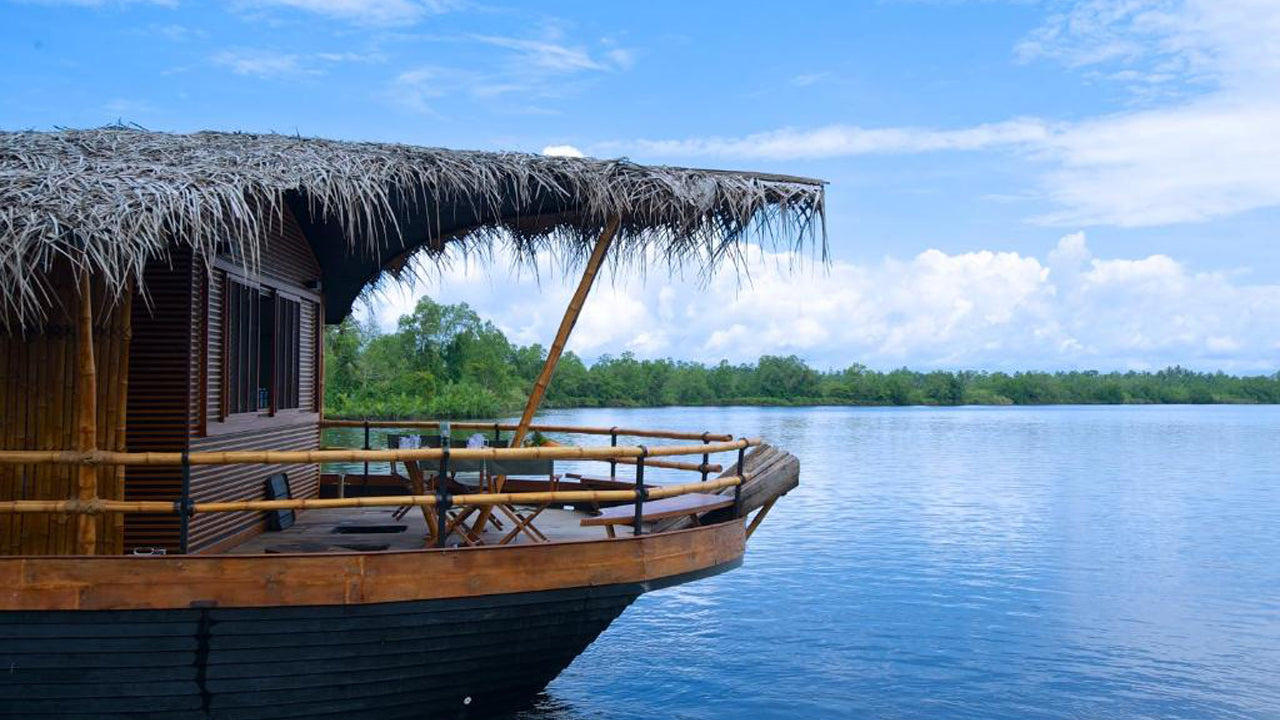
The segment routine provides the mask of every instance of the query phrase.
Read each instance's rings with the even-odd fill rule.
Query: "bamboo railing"
[[[76,515],[82,518],[99,514],[156,513],[206,513],[368,507],[440,506],[489,508],[512,505],[543,505],[551,503],[644,501],[740,486],[745,479],[739,475],[705,479],[712,466],[705,460],[710,453],[737,451],[740,458],[744,449],[761,444],[761,439],[742,439],[693,445],[641,446],[488,448],[288,451],[258,450],[181,453],[172,452],[52,451],[0,451],[0,464],[62,464],[90,468],[101,466],[174,466],[256,464],[306,464],[330,462],[407,462],[453,460],[595,459],[638,465],[635,490],[582,490],[512,493],[445,494],[321,499],[253,500],[198,503],[186,501],[122,501],[83,496],[66,500],[20,500],[0,502],[0,513],[59,513]],[[674,468],[702,472],[705,478],[701,482],[652,487],[644,486],[642,468],[654,462],[647,458],[699,454],[705,459],[702,464],[671,462],[665,464]],[[651,436],[724,437],[644,430]],[[571,433],[589,429],[550,425]],[[410,426],[425,427],[430,424],[420,421]]]
[[[543,424],[530,424],[527,430],[542,432],[558,432],[574,434],[704,441],[725,442],[734,440],[734,436],[729,434],[703,433],[681,431],[608,427]],[[442,421],[429,420],[349,420],[325,419],[321,421],[321,428],[364,428],[440,429]],[[515,423],[490,423],[467,421],[443,421],[448,426],[456,429],[514,431],[520,426]]]
[[[446,453],[441,447],[420,449],[358,450],[260,450],[214,451],[185,453],[177,452],[59,451],[0,451],[0,465],[44,464],[134,466],[226,465],[239,464],[305,464],[339,462],[395,462],[440,460]],[[511,448],[456,448],[448,450],[448,457],[457,460],[526,460],[549,459],[561,460],[594,459],[624,461],[628,459],[697,455],[733,451],[761,444],[762,440],[755,438],[688,446],[614,446],[592,447],[565,446]]]
[[[282,500],[254,500],[193,503],[190,507],[193,513],[233,512],[378,507],[435,506],[440,500],[436,494],[424,495],[377,496],[349,498],[306,498]],[[624,502],[636,499],[637,490],[614,490],[584,491],[578,490],[513,493],[480,493],[452,495],[449,502],[451,506],[481,507],[508,504],[536,505],[554,503]],[[119,501],[98,499],[92,501],[68,500],[37,500],[0,502],[0,512],[23,513],[41,512],[78,514],[119,513],[145,513],[152,514],[173,512],[175,503],[163,501]],[[652,500],[737,486],[744,480],[739,476],[729,476],[703,482],[651,487],[644,492],[645,499]]]
[[[611,436],[615,445],[618,437],[631,437],[682,440],[699,440],[705,443],[733,441],[735,437],[730,434],[612,427],[582,426],[547,424],[533,424],[527,427],[529,431],[566,433],[570,434]],[[519,425],[515,423],[460,421],[412,420],[347,420],[325,419],[320,422],[322,428],[364,428],[367,433],[370,428],[389,429],[440,429],[443,424],[455,429],[498,432],[518,430]],[[722,471],[724,466],[709,463],[704,450],[703,463],[697,463],[646,459],[642,462],[649,467],[697,472],[705,474]],[[633,458],[580,458],[586,460],[596,460],[621,465],[635,466],[640,460]]]

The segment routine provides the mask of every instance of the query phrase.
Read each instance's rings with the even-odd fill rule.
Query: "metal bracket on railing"
[[[709,471],[709,454],[704,452],[702,455],[701,472],[701,482],[707,482]],[[709,444],[709,431],[704,431],[702,434],[702,441],[704,445]]]
[[[370,424],[367,418],[364,422],[364,442],[363,449],[367,451],[371,449],[370,440]],[[367,487],[369,478],[369,463],[366,459],[363,466],[363,470],[362,485]],[[394,463],[392,463],[393,469],[394,467]]]
[[[493,438],[493,447],[498,449],[500,442],[500,424],[495,421],[493,425],[493,429],[494,433]]]
[[[442,452],[439,470],[436,480],[436,508],[437,514],[436,545],[440,549],[446,546],[448,522],[448,511],[452,503],[452,497],[447,491],[447,476],[449,465],[450,448],[448,436],[442,436]]]
[[[745,446],[738,448],[737,473],[739,479],[737,484],[734,487],[734,514],[735,518],[742,518],[741,488],[746,479],[745,468]],[[740,438],[745,442],[746,438]]]
[[[643,483],[644,477],[644,461],[649,452],[645,445],[639,445],[640,455],[637,459],[635,479],[634,522],[634,535],[641,535],[643,531],[642,527],[643,505],[648,493]]]
[[[610,466],[610,479],[616,478],[616,472],[617,460],[615,456],[609,460]],[[616,447],[618,438],[617,432],[618,428],[615,426],[610,428],[611,442],[611,447]]]
[[[191,468],[188,449],[184,449],[181,454],[181,483],[180,498],[175,504],[175,511],[179,516],[179,552],[187,555],[189,543],[190,519],[194,512],[194,504],[190,496],[191,484]]]

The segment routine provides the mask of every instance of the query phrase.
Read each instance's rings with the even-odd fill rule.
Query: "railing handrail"
[[[527,427],[530,431],[596,435],[611,435],[681,440],[704,440],[718,442],[730,441],[735,438],[731,434],[666,430],[655,430],[615,427],[600,427],[546,424],[534,424]],[[468,421],[408,420],[369,420],[325,419],[320,421],[321,427],[376,428],[393,428],[420,429],[439,428],[442,423],[456,429],[513,431],[518,428],[518,424]]]
[[[192,514],[216,512],[234,512],[365,507],[435,506],[439,500],[437,494],[424,495],[380,496],[349,498],[306,498],[275,500],[253,500],[194,503],[189,507]],[[92,501],[68,500],[24,500],[0,502],[0,513],[64,513],[71,514],[136,513],[159,514],[180,512],[178,503],[163,501],[122,501],[98,499]],[[475,493],[451,495],[449,501],[452,506],[479,506],[584,502],[623,502],[636,499],[638,490],[560,491],[509,493]],[[743,476],[727,476],[704,482],[649,487],[640,491],[649,500],[738,486],[743,482]]]
[[[649,467],[687,471],[702,473],[720,472],[724,469],[722,465],[715,463],[693,463],[673,461],[653,460],[645,459],[644,464]],[[604,462],[615,462],[622,465],[635,465],[640,461],[636,458],[625,458],[621,459],[607,458],[588,458],[584,460]],[[322,450],[344,450],[348,448],[332,447],[318,448]],[[347,473],[359,475],[361,473]]]
[[[419,461],[440,459],[444,451],[440,448],[417,449],[355,450],[248,450],[191,452],[136,452],[98,451],[84,452],[61,450],[26,451],[0,451],[0,465],[21,465],[44,464],[114,466],[180,466],[185,462],[194,465],[275,464],[306,464],[338,462],[381,461]],[[757,437],[688,446],[555,446],[508,448],[450,448],[450,457],[455,460],[620,459],[647,457],[665,457],[725,452],[756,446],[763,441]]]

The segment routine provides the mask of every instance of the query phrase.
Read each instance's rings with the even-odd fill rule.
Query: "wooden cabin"
[[[734,254],[749,230],[765,238],[777,227],[795,231],[786,241],[820,231],[823,185],[815,180],[761,174],[644,167],[625,162],[476,152],[227,133],[174,135],[110,127],[91,131],[0,133],[0,206],[0,360],[0,450],[199,452],[235,449],[304,450],[319,448],[323,405],[323,326],[343,319],[366,287],[411,268],[412,258],[440,261],[454,251],[505,245],[520,258],[548,250],[570,259],[585,258],[606,219],[617,218],[613,257],[626,259],[655,248],[673,263],[698,262],[705,268]],[[174,466],[99,467],[0,464],[1,501],[84,499],[207,502],[264,498],[266,477],[285,471],[294,498],[316,496],[319,466],[199,465],[188,476]],[[262,512],[209,513],[193,517],[184,537],[178,513],[95,514],[97,554],[120,554],[150,548],[172,553],[215,551],[263,530]],[[73,553],[77,529],[74,514],[0,512],[0,554],[44,555]],[[80,338],[76,328],[84,311],[91,315],[96,376],[92,432],[77,422],[88,400],[77,394]],[[84,472],[97,475],[95,492],[86,496]]]
[[[483,717],[535,696],[640,594],[728,571],[741,564],[747,540],[777,499],[799,483],[797,458],[744,434],[534,425],[533,416],[597,273],[605,262],[661,257],[707,270],[740,252],[742,237],[791,243],[820,233],[823,191],[820,181],[770,175],[642,166],[624,162],[220,133],[176,135],[110,128],[103,130],[0,133],[0,665],[0,718],[152,718],[156,720]],[[378,450],[318,449],[324,419],[322,327],[345,317],[366,288],[416,265],[501,245],[524,261],[548,251],[585,268],[518,423],[483,426],[512,433],[488,447],[440,445]],[[407,471],[399,494],[316,499],[320,462],[393,461]],[[609,478],[559,477],[540,462],[600,462]],[[530,430],[565,432],[588,441],[555,447],[522,447]],[[304,511],[292,526],[261,536],[267,516]],[[683,472],[690,482],[661,484],[645,479],[649,467]],[[382,424],[443,435],[441,421],[425,419]],[[268,499],[268,476],[287,473],[289,499]],[[352,542],[346,531],[386,533],[381,543]],[[507,479],[532,459],[541,477]]]
[[[116,382],[98,384],[98,449],[194,452],[250,447],[279,450],[306,450],[320,447],[324,313],[320,266],[291,209],[267,222],[256,273],[247,273],[243,260],[224,253],[205,266],[186,248],[148,262],[141,278],[147,290],[146,300],[109,303],[98,288],[94,305],[109,308],[95,320],[95,358],[103,374]],[[75,447],[74,402],[75,381],[74,284],[68,271],[59,286],[61,301],[46,320],[5,336],[0,360],[3,376],[3,449],[58,449]],[[264,513],[213,514],[193,517],[184,547],[177,515],[116,515],[100,525],[98,551],[107,555],[153,547],[170,553],[211,551],[262,529]],[[318,465],[266,466],[198,466],[191,471],[190,496],[198,502],[263,498],[265,478],[286,471],[293,497],[315,497],[319,478]],[[76,526],[63,515],[0,515],[0,546],[6,554],[56,554],[72,552]],[[99,471],[100,496],[107,499],[172,500],[182,495],[182,474],[172,466]],[[64,499],[75,495],[71,467],[0,467],[0,499]]]

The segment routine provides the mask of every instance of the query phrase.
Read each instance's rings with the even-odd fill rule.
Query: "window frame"
[[[303,333],[303,303],[312,302],[315,319],[313,334],[321,338],[319,327],[323,303],[322,295],[264,274],[250,279],[239,265],[219,260],[213,268],[221,275],[222,293],[221,342],[220,365],[208,369],[219,373],[220,383],[219,406],[216,410],[217,431],[228,431],[255,424],[261,420],[284,417],[302,418],[319,417],[319,407],[303,408],[304,400],[317,396],[320,370],[318,366],[312,369],[312,383],[318,387],[304,387],[302,360],[304,343],[318,344],[319,340]],[[258,347],[259,359],[264,351],[270,353],[270,399],[267,407],[232,412],[231,394],[236,390],[231,386],[232,346],[230,337],[233,287],[237,284],[270,295],[273,326],[270,347]],[[291,407],[281,407],[281,375],[280,342],[281,300],[292,302],[296,308],[292,320],[296,320],[295,345],[291,350],[296,361],[290,374],[295,387],[287,402]],[[202,409],[207,417],[212,409],[206,406]],[[210,319],[206,311],[205,323]],[[263,319],[260,314],[259,329]]]

